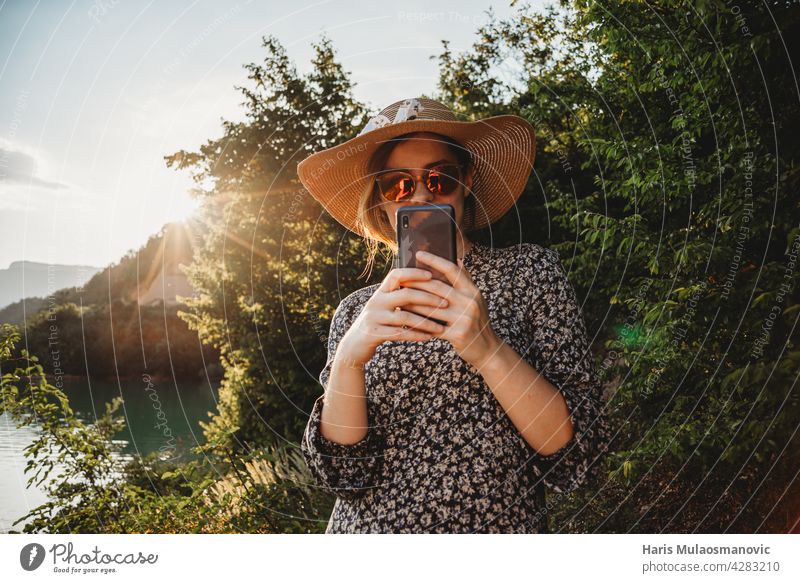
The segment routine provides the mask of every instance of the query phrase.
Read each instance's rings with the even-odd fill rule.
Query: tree
[[[792,195],[798,190],[798,91],[788,57],[800,31],[800,12],[783,1],[736,7],[721,0],[687,3],[578,0],[536,15],[524,7],[508,22],[489,22],[473,49],[455,57],[444,47],[440,93],[465,113],[487,110],[483,91],[475,105],[476,87],[492,87],[491,71],[506,59],[523,64],[521,85],[509,84],[503,106],[529,118],[538,131],[537,177],[520,201],[521,212],[540,221],[535,241],[556,247],[569,265],[571,277],[586,300],[585,311],[602,357],[597,366],[607,384],[619,433],[608,466],[610,480],[597,492],[587,492],[562,510],[564,529],[708,531],[792,528],[778,513],[792,511],[783,492],[795,478],[781,467],[797,460],[792,441],[800,406],[797,383],[798,253],[800,246],[800,206]],[[494,236],[512,240],[521,234],[502,225]]]
[[[359,241],[326,214],[320,205],[299,185],[294,166],[307,155],[355,136],[366,119],[365,108],[352,97],[352,87],[327,38],[316,45],[312,72],[300,77],[276,38],[263,38],[264,62],[245,65],[251,86],[238,88],[245,96],[246,121],[239,123],[223,122],[223,137],[209,141],[196,152],[180,151],[165,158],[169,167],[191,170],[198,186],[194,192],[201,200],[202,242],[187,273],[199,294],[181,315],[204,341],[220,349],[224,375],[220,391],[219,410],[204,427],[210,450],[245,452],[257,445],[300,439],[311,405],[319,393],[317,377],[324,364],[328,324],[340,299],[363,284],[356,281],[363,254]]]

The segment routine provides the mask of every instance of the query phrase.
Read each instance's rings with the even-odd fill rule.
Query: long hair
[[[365,242],[368,252],[367,263],[361,275],[371,273],[375,258],[382,244],[389,250],[393,259],[398,251],[395,233],[386,212],[381,208],[382,198],[373,180],[369,180],[360,196],[357,214],[357,222],[365,236]],[[373,154],[367,165],[368,176],[372,177],[383,168],[392,150],[399,143],[407,140],[413,135],[419,133],[434,133],[432,132],[412,132],[397,137],[380,145]],[[468,173],[472,165],[472,153],[453,138],[435,133],[447,145],[456,158],[464,176]],[[475,209],[475,193],[465,198],[463,216],[464,232],[468,233],[474,231]]]

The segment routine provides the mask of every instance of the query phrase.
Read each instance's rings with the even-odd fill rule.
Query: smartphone
[[[455,210],[450,204],[429,204],[427,205],[409,205],[399,208],[396,212],[396,220],[398,251],[397,267],[418,267],[429,270],[434,278],[449,284],[449,281],[443,273],[426,264],[417,265],[416,252],[422,250],[444,258],[455,264],[457,259]],[[434,318],[430,319],[443,325],[447,323]]]

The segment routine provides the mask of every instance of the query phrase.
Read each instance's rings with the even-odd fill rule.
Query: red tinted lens
[[[412,195],[415,189],[415,185],[413,177],[407,173],[401,172],[392,172],[379,176],[378,180],[378,184],[381,194],[388,200],[396,202],[400,201]]]
[[[433,194],[439,194],[446,195],[452,193],[457,187],[459,183],[458,178],[459,174],[458,167],[454,165],[443,165],[431,168],[428,174],[426,183],[429,191]]]

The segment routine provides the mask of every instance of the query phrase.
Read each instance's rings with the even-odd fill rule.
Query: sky
[[[476,40],[475,31],[488,20],[489,7],[499,20],[519,11],[507,1],[487,2],[468,0],[449,2],[407,0],[401,3],[376,2],[283,0],[226,2],[194,1],[155,2],[118,0],[66,1],[0,1],[0,270],[19,260],[103,266],[138,248],[167,222],[187,217],[196,206],[189,193],[193,185],[189,172],[167,168],[163,157],[179,150],[196,151],[205,141],[222,136],[222,120],[243,120],[242,95],[234,86],[248,85],[243,65],[263,59],[262,36],[276,35],[301,74],[310,72],[313,47],[323,34],[330,38],[340,61],[355,83],[354,96],[377,111],[393,101],[435,91],[438,79],[437,61],[429,57],[440,54],[444,38],[454,53],[469,49]],[[537,10],[545,1],[529,0],[528,5]]]

